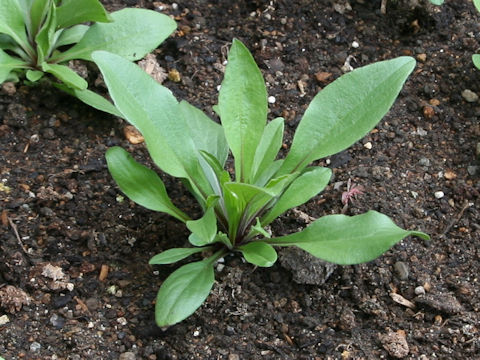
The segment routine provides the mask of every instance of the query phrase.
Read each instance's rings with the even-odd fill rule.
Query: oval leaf
[[[155,310],[155,317],[157,325],[161,327],[174,324],[183,320],[195,312],[203,303],[209,294],[214,282],[214,272],[212,263],[204,261],[187,264],[181,267],[171,274],[162,285],[157,295]]]
[[[267,116],[267,94],[263,77],[250,52],[239,40],[234,39],[229,53],[227,65],[219,94],[218,107],[225,134],[235,160],[236,181],[249,182],[252,170],[255,153],[265,127]]]
[[[3,83],[9,76],[12,70],[21,68],[25,68],[29,65],[28,64],[21,60],[15,57],[13,57],[7,54],[7,53],[0,49],[0,83]]]
[[[344,265],[356,264],[370,261],[378,257],[395,244],[407,236],[414,235],[426,240],[430,238],[427,234],[417,231],[408,231],[400,228],[386,215],[373,211],[356,216],[334,215],[325,216],[315,221],[305,229],[300,232],[267,241],[269,244],[283,246],[295,245],[321,259],[334,263]]]
[[[129,60],[138,60],[154,49],[170,35],[176,28],[176,23],[169,17],[151,10],[127,8],[110,14],[114,21],[111,23],[96,23],[90,27],[83,37],[80,42],[65,52],[53,57],[52,60],[63,62],[74,59],[82,59],[92,61],[91,55],[93,51],[102,50],[110,52],[121,56]]]
[[[274,248],[270,245],[264,242],[254,241],[242,246],[238,248],[242,253],[246,261],[254,265],[262,267],[270,267],[276,262],[277,258],[277,254]]]
[[[289,154],[286,158],[280,171],[282,174],[294,171],[300,171],[313,161],[336,153],[347,148],[360,139],[378,123],[391,107],[408,76],[415,67],[415,60],[410,57],[400,57],[392,60],[379,62],[359,68],[342,76],[318,93],[308,107],[296,131]]]
[[[191,231],[194,236],[190,236],[189,239],[190,243],[195,246],[202,246],[213,242],[215,239],[217,231],[217,222],[215,214],[214,207],[210,207],[200,219],[187,221],[186,224],[187,228]]]
[[[112,20],[102,5],[98,0],[63,0],[57,10],[57,28],[65,28],[70,26],[87,22],[108,22]]]
[[[174,263],[196,253],[202,252],[207,250],[212,247],[204,247],[202,248],[175,248],[164,251],[152,257],[149,262],[150,265],[161,265]]]
[[[480,54],[474,54],[473,56],[472,54],[472,59],[474,66],[478,69],[480,69]]]
[[[152,170],[136,162],[128,152],[119,147],[113,147],[107,151],[106,156],[108,168],[112,176],[122,191],[132,200],[138,204],[152,210],[164,212],[184,222],[190,218],[174,205],[170,200],[167,194],[164,184],[157,174]]]

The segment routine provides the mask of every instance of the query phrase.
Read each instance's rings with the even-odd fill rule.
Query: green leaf
[[[247,244],[243,245],[238,248],[242,253],[246,261],[254,265],[262,267],[270,267],[276,262],[277,258],[277,254],[274,248],[270,245],[264,242],[259,241],[255,241]]]
[[[57,31],[58,35],[57,40],[54,47],[57,48],[62,46],[69,45],[77,43],[82,39],[86,32],[89,28],[89,26],[80,24],[67,29],[61,29]]]
[[[475,7],[477,10],[478,11],[480,12],[480,0],[473,0],[473,3]]]
[[[57,28],[65,28],[86,22],[108,22],[112,21],[109,15],[98,0],[63,0],[57,10],[57,17],[58,19]]]
[[[196,253],[202,252],[211,249],[211,247],[204,247],[200,248],[175,248],[164,251],[152,257],[149,262],[150,265],[159,265],[175,263]]]
[[[216,236],[217,230],[217,222],[214,207],[209,207],[206,211],[204,215],[200,219],[187,221],[186,224],[187,228],[193,233],[189,237],[190,243],[195,246],[203,246],[214,242]]]
[[[472,55],[472,60],[475,67],[480,70],[480,54],[476,54]]]
[[[251,228],[252,232],[253,235],[260,234],[264,236],[266,238],[271,238],[271,234],[266,231],[262,226],[259,218],[257,216],[256,220],[256,224]]]
[[[138,204],[152,210],[164,212],[174,217],[183,222],[191,219],[179,209],[170,201],[163,182],[155,172],[136,162],[128,152],[119,147],[112,147],[107,151],[106,156],[108,168],[112,176],[122,191],[132,200]]]
[[[399,241],[410,235],[417,236],[425,240],[429,239],[428,235],[422,232],[404,230],[399,227],[386,215],[374,211],[370,211],[364,214],[355,216],[337,215],[325,216],[315,221],[301,232],[273,239],[267,241],[270,245],[285,246],[295,245],[317,257],[330,262],[343,265],[356,264],[370,261],[378,257]]]
[[[284,159],[279,159],[270,164],[267,168],[262,171],[264,172],[259,173],[256,178],[255,185],[261,187],[265,186],[265,185],[278,171],[281,167],[283,163]]]
[[[437,5],[442,5],[444,2],[444,0],[429,0],[432,4]]]
[[[82,90],[86,89],[88,85],[86,81],[70,68],[64,65],[52,64],[48,64],[44,61],[41,65],[43,71],[52,74],[63,82],[67,85]]]
[[[31,5],[30,10],[30,36],[34,39],[37,34],[45,20],[49,17],[48,12],[53,10],[52,5],[52,0],[34,0]]]
[[[205,261],[189,263],[181,267],[171,274],[164,282],[158,292],[155,309],[155,317],[157,325],[161,327],[174,324],[183,320],[195,312],[203,303],[209,294],[214,282],[214,274],[213,265],[209,262]]]
[[[55,41],[55,33],[56,19],[55,4],[50,0],[48,4],[49,7],[45,21],[38,32],[35,37],[35,41],[37,49],[37,56],[36,64],[42,64],[49,56]]]
[[[35,70],[30,70],[29,68],[26,73],[26,77],[29,81],[34,82],[38,81],[39,80],[44,76],[44,72]]]
[[[293,182],[281,196],[277,202],[262,220],[262,225],[265,226],[269,224],[277,217],[289,209],[300,205],[306,202],[323,190],[330,180],[332,172],[330,169],[321,167],[310,167],[296,179]]]
[[[221,120],[228,143],[232,151],[235,161],[236,180],[241,182],[250,183],[255,153],[263,133],[267,116],[267,94],[263,78],[261,73],[248,49],[238,40],[234,39],[228,58],[228,62],[219,94],[218,108],[221,116]]]
[[[101,51],[94,54],[93,58],[103,75],[111,96],[117,108],[131,124],[135,126],[143,135],[151,157],[158,167],[172,176],[188,179],[194,192],[201,195],[204,200],[213,192],[200,166],[197,149],[193,139],[189,136],[190,130],[186,121],[179,110],[179,104],[171,92],[147,75],[141,68],[120,56]]]
[[[27,68],[29,65],[20,59],[11,56],[7,54],[7,53],[0,49],[0,84],[4,82],[9,76],[12,71],[16,69]]]
[[[88,105],[96,109],[113,115],[121,118],[125,118],[116,108],[112,103],[100,95],[90,90],[86,89],[82,90],[71,88],[63,84],[53,84],[58,88],[63,91],[71,95],[76,97],[83,102]]]
[[[10,36],[25,50],[32,50],[28,42],[27,36],[25,30],[25,24],[23,15],[22,10],[18,1],[16,0],[0,0],[0,33],[6,34]]]
[[[96,23],[90,27],[81,40],[81,41],[65,52],[54,56],[52,60],[63,62],[74,59],[82,59],[92,61],[92,52],[99,50],[107,51],[121,56],[129,60],[138,60],[154,49],[170,35],[176,28],[176,23],[167,16],[151,10],[128,8],[110,14],[114,21],[111,23]]]
[[[200,151],[205,151],[214,156],[223,167],[228,156],[228,146],[222,126],[211,119],[200,110],[194,106],[183,100],[182,100],[179,105],[185,119],[190,129],[190,133],[197,149]]]
[[[317,94],[307,109],[296,131],[290,151],[286,158],[280,171],[281,174],[301,170],[313,161],[339,152],[347,148],[366,134],[378,123],[391,107],[408,76],[415,67],[415,60],[410,57],[400,57],[395,59],[375,63],[355,70],[340,77]]]
[[[253,165],[252,175],[255,183],[260,175],[273,163],[281,147],[282,143],[284,128],[284,119],[280,117],[273,120],[266,125],[259,145],[255,153]]]

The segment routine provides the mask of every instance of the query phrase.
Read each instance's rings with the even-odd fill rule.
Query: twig
[[[463,215],[464,212],[469,206],[470,208],[470,204],[467,200],[462,208],[457,217],[452,220],[446,227],[442,233],[439,237],[440,238],[444,238],[446,235],[456,223],[460,220]]]
[[[12,228],[14,233],[21,248],[25,255],[26,253],[27,257],[28,255],[27,251],[26,251],[21,239],[18,232],[17,227],[13,222],[10,217],[7,216],[7,219],[9,223]]]

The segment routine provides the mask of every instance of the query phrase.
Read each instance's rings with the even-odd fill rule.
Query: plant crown
[[[125,9],[108,14],[98,0],[0,0],[0,83],[7,81],[18,81],[18,75],[24,73],[28,81],[35,82],[48,73],[61,80],[63,84],[54,84],[58,87],[97,109],[121,116],[112,104],[99,95],[87,89],[87,82],[74,71],[66,65],[70,60],[79,59],[90,61],[92,52],[98,50],[105,50],[122,56],[130,60],[137,60],[154,49],[176,29],[176,23],[167,16],[150,10],[140,9]],[[83,24],[87,22],[95,22],[91,26]]]
[[[369,65],[345,74],[319,92],[310,104],[297,128],[289,153],[284,159],[278,159],[277,154],[282,145],[284,118],[277,118],[267,123],[267,92],[262,75],[248,49],[238,40],[234,40],[230,50],[216,110],[221,120],[221,126],[187,101],[178,102],[170,91],[156,82],[136,65],[116,55],[101,51],[91,56],[101,70],[113,101],[123,116],[143,134],[150,155],[159,169],[181,179],[203,208],[203,217],[193,219],[172,203],[160,178],[154,171],[136,162],[128,152],[118,146],[110,148],[106,155],[109,170],[121,190],[132,200],[146,208],[167,213],[186,224],[191,233],[188,240],[193,247],[177,248],[164,251],[152,258],[149,264],[171,264],[203,251],[206,255],[205,259],[181,266],[164,281],[157,295],[155,316],[158,326],[175,324],[189,316],[204,302],[214,284],[214,265],[219,259],[232,252],[240,253],[246,261],[256,266],[270,267],[278,260],[275,246],[296,246],[319,258],[338,264],[355,264],[373,260],[409,234],[429,239],[424,232],[402,230],[386,215],[373,211],[358,216],[330,215],[319,218],[303,230],[286,236],[272,237],[267,228],[282,213],[306,202],[324,189],[332,176],[329,168],[309,165],[314,161],[342,151],[360,139],[374,127],[388,111],[415,65],[412,57],[402,57]],[[224,169],[229,151],[234,155],[234,174]]]

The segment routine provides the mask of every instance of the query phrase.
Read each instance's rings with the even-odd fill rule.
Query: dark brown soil
[[[278,235],[306,226],[301,211],[315,218],[342,210],[341,196],[348,178],[367,189],[346,212],[354,215],[374,208],[392,217],[403,228],[423,230],[432,236],[431,243],[409,237],[372,263],[336,268],[328,279],[317,279],[317,285],[295,283],[301,278],[278,263],[270,269],[256,269],[235,257],[228,257],[217,272],[214,290],[200,310],[183,322],[163,330],[154,325],[154,301],[158,288],[174,266],[150,268],[148,258],[170,247],[187,245],[187,230],[169,216],[145,210],[122,196],[106,169],[104,154],[108,146],[121,145],[146,164],[150,162],[143,145],[131,145],[123,135],[124,122],[91,109],[45,84],[36,87],[4,85],[0,97],[0,299],[0,355],[7,359],[375,359],[379,358],[444,359],[480,359],[479,323],[480,164],[476,158],[476,147],[480,140],[479,102],[466,102],[464,90],[480,93],[479,72],[471,64],[471,55],[479,48],[480,32],[477,15],[470,0],[447,0],[443,7],[422,6],[414,8],[390,0],[386,15],[380,14],[380,1],[349,1],[353,9],[342,11],[341,2],[312,0],[196,1],[177,0],[177,4],[163,4],[165,13],[175,16],[180,30],[157,49],[157,60],[166,70],[179,70],[181,82],[165,81],[179,99],[186,99],[212,116],[227,50],[233,37],[241,39],[251,50],[268,83],[268,92],[277,99],[270,107],[270,119],[282,115],[286,120],[286,149],[305,107],[322,87],[342,74],[342,67],[349,55],[353,67],[408,54],[420,60],[392,109],[376,129],[349,150],[322,162],[334,169],[334,178],[328,188],[306,205],[281,217],[273,226]],[[199,213],[190,196],[177,181],[163,176],[174,202],[191,214]],[[109,10],[135,5],[150,8],[160,3],[108,0]],[[102,282],[101,266],[110,270]],[[332,73],[326,81],[321,72]]]

